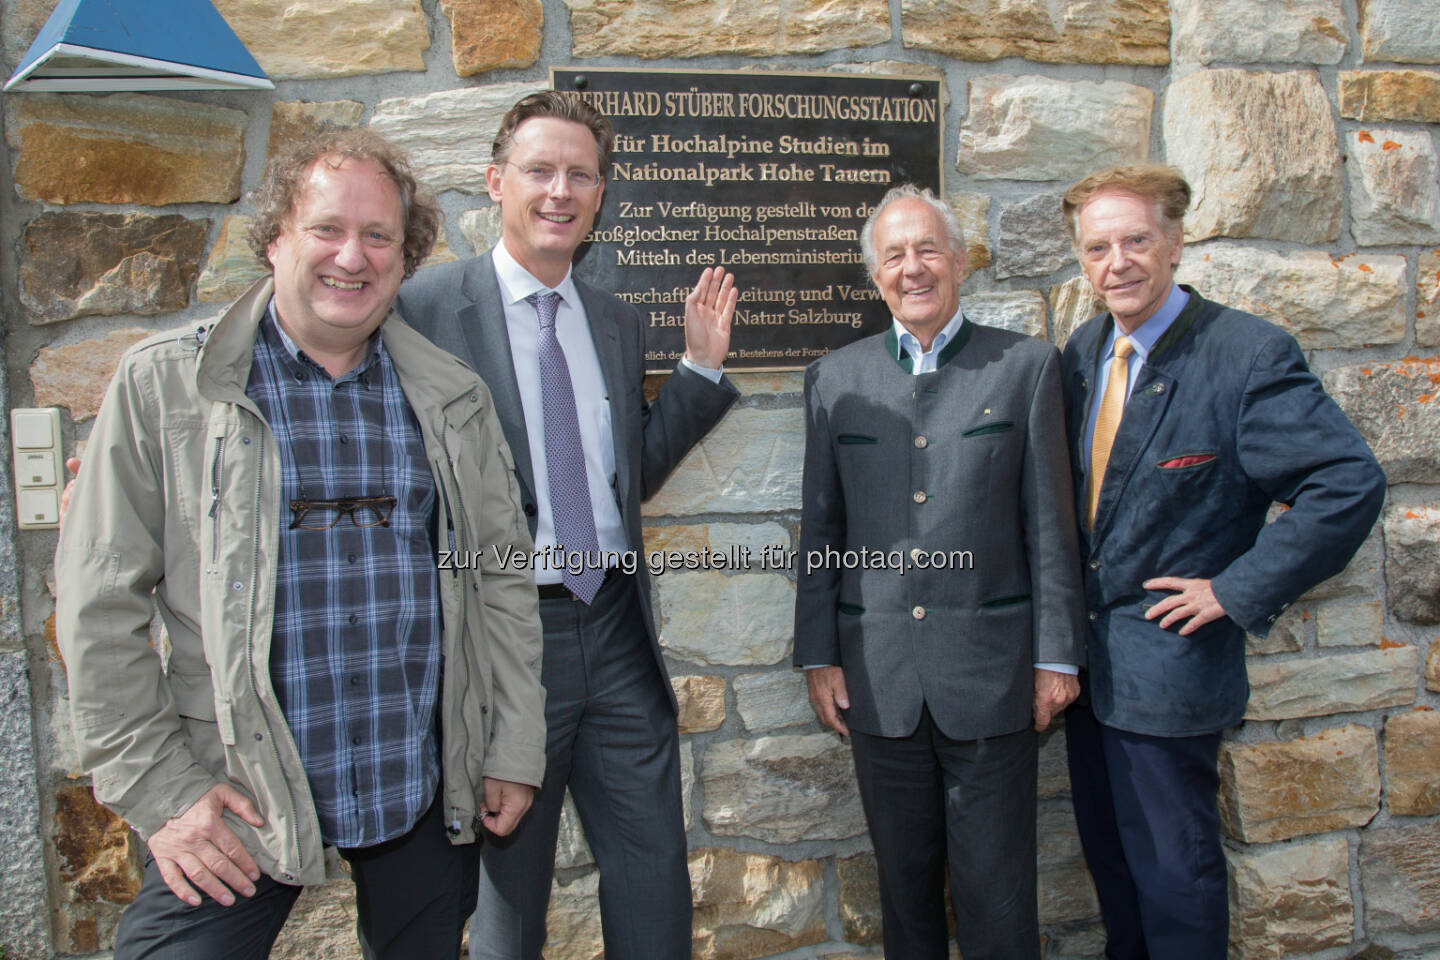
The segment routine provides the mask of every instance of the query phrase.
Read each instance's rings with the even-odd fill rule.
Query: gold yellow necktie
[[[1098,412],[1093,433],[1087,486],[1088,498],[1087,528],[1092,530],[1097,510],[1100,490],[1117,430],[1123,415],[1128,388],[1128,358],[1134,347],[1127,337],[1121,336],[1115,340],[1113,358],[1110,364],[1107,385]]]

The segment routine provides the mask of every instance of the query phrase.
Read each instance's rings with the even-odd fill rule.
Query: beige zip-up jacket
[[[147,838],[222,781],[252,797],[265,824],[255,829],[227,812],[227,822],[266,874],[287,883],[318,883],[324,880],[323,844],[301,761],[271,684],[269,669],[276,553],[282,514],[277,441],[245,393],[257,329],[273,291],[266,277],[210,326],[149,337],[125,352],[96,421],[56,549],[57,635],[69,676],[71,713],[81,764],[92,772],[95,796]],[[438,490],[437,550],[453,550],[457,568],[440,573],[444,666],[440,710],[444,816],[455,844],[475,840],[485,777],[539,786],[544,770],[545,728],[540,674],[541,636],[535,587],[528,569],[500,567],[498,556],[532,549],[508,450],[487,390],[469,366],[430,344],[392,312],[380,329],[421,431]],[[169,637],[168,658],[151,645],[152,595]]]

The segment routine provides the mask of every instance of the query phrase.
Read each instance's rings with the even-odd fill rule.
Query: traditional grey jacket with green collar
[[[966,321],[939,358],[937,371],[913,377],[899,362],[893,333],[867,338],[816,361],[805,371],[807,434],[795,628],[795,664],[843,666],[851,705],[845,720],[855,730],[881,736],[904,736],[914,731],[924,704],[947,737],[966,740],[1015,732],[1032,724],[1034,662],[1083,664],[1081,590],[1062,401],[1059,353],[1045,342]]]
[[[227,814],[227,821],[264,872],[286,883],[318,883],[324,880],[323,845],[304,770],[272,688],[269,670],[276,551],[283,512],[277,441],[245,392],[258,325],[273,292],[269,278],[257,283],[209,329],[155,335],[125,352],[96,422],[56,551],[57,635],[69,676],[72,717],[81,764],[92,772],[96,797],[148,837],[218,783],[230,783],[252,798],[265,822],[256,829]],[[544,769],[543,691],[539,682],[541,639],[535,590],[527,570],[500,568],[494,550],[532,550],[509,455],[486,389],[472,369],[429,343],[392,312],[381,335],[419,424],[438,490],[436,545],[479,560],[477,567],[440,574],[444,667],[440,714],[444,814],[455,843],[473,842],[485,777],[539,785]],[[169,636],[168,662],[151,644],[152,594]]]

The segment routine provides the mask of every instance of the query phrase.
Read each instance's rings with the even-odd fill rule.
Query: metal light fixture
[[[17,70],[4,87],[4,91],[87,92],[230,89],[274,89],[274,85],[209,0],[61,0],[23,58]]]

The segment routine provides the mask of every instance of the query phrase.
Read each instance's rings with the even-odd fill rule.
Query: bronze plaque
[[[705,266],[721,266],[734,273],[740,293],[726,368],[756,370],[797,369],[831,350],[887,328],[891,317],[862,266],[858,240],[865,219],[887,189],[909,181],[941,193],[942,111],[940,81],[866,75],[656,71],[553,68],[552,83],[591,102],[612,121],[618,136],[601,213],[578,258],[577,274],[637,306],[646,324],[646,365],[652,372],[668,372],[684,353],[684,300]]]

